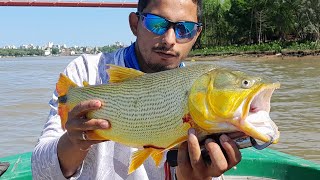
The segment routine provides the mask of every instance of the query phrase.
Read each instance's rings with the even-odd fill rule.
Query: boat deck
[[[263,150],[257,150],[253,148],[247,148],[241,150],[242,154],[242,159],[240,163],[235,167],[226,172],[220,179],[223,180],[269,180],[273,179],[288,180],[299,180],[303,179],[308,180],[320,180],[320,164],[287,154],[267,148]],[[29,153],[17,154],[17,155],[0,158],[0,162],[9,162],[10,165],[6,172],[4,172],[0,178],[2,180],[14,179],[17,180],[21,179],[25,180],[32,179],[31,168],[31,152],[27,152]]]

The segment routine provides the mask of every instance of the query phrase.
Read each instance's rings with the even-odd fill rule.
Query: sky
[[[65,44],[69,47],[77,45],[78,46],[100,46],[111,45],[118,41],[128,45],[135,41],[135,37],[132,33],[129,26],[128,17],[130,12],[135,12],[136,8],[88,8],[50,7],[0,7],[0,48],[7,45],[13,45],[17,46],[30,44],[43,46],[49,42],[53,42],[53,44]],[[125,2],[137,2],[137,0],[126,0]],[[124,2],[123,0],[115,0],[112,2]],[[73,0],[65,0],[69,2]]]

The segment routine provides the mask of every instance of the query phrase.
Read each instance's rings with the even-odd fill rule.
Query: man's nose
[[[176,37],[175,32],[173,27],[170,27],[167,31],[163,36],[162,42],[166,45],[166,47],[170,48],[174,46],[176,42]]]

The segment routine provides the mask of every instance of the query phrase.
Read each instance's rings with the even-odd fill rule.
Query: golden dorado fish
[[[68,112],[80,102],[85,100],[96,99],[100,100],[102,104],[100,109],[92,111],[87,114],[87,118],[106,119],[111,123],[111,128],[106,130],[94,130],[87,133],[88,139],[97,140],[111,140],[132,147],[140,148],[132,155],[128,172],[129,174],[136,170],[150,155],[158,167],[165,152],[187,140],[187,133],[189,128],[195,128],[200,139],[210,134],[240,131],[253,138],[266,142],[277,143],[280,134],[276,125],[269,117],[271,97],[275,89],[280,87],[280,83],[271,81],[266,78],[247,75],[243,72],[218,67],[212,64],[198,64],[182,68],[147,74],[137,70],[113,65],[107,65],[107,71],[109,78],[109,84],[90,86],[84,81],[84,87],[79,87],[62,73],[56,87],[59,97],[59,103],[58,112],[61,118],[61,122],[63,129],[68,118]]]

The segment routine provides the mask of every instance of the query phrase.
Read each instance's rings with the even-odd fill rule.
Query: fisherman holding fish
[[[194,180],[211,179],[219,176],[240,162],[241,154],[236,144],[232,139],[244,134],[239,132],[221,135],[219,139],[208,138],[203,140],[205,148],[211,161],[208,165],[202,157],[199,141],[197,137],[201,132],[196,131],[191,116],[203,119],[198,106],[191,106],[194,111],[190,113],[172,110],[178,100],[162,105],[159,109],[159,114],[151,114],[147,116],[170,121],[171,116],[165,117],[160,115],[163,107],[177,114],[185,113],[178,129],[168,130],[169,134],[160,137],[155,135],[161,132],[155,128],[148,138],[138,131],[142,128],[138,123],[141,119],[135,115],[140,113],[133,110],[137,106],[145,109],[144,113],[151,111],[156,112],[152,106],[157,102],[143,101],[138,100],[149,96],[145,94],[139,98],[133,99],[127,98],[139,91],[139,86],[142,90],[156,88],[142,84],[136,87],[128,84],[138,84],[143,80],[151,77],[155,73],[161,77],[166,70],[176,69],[181,71],[170,71],[171,74],[178,73],[189,73],[188,67],[180,68],[184,66],[182,62],[187,56],[202,30],[202,26],[200,22],[202,9],[201,0],[138,0],[138,13],[130,13],[129,20],[131,31],[136,37],[136,42],[128,47],[120,49],[112,53],[102,53],[95,55],[82,55],[71,62],[66,68],[60,78],[50,103],[51,109],[49,116],[32,156],[32,171],[34,179],[140,179],[168,179],[172,177],[181,180],[187,179]],[[163,157],[166,151],[178,147],[177,167],[174,175],[170,174]],[[115,83],[124,82],[127,92],[111,94],[118,89],[117,85],[106,86],[107,90],[101,84]],[[246,89],[258,80],[252,79],[244,82],[240,85]],[[136,119],[130,122],[110,121],[119,117]],[[135,138],[141,136],[142,150],[132,147],[139,144]],[[159,143],[151,144],[146,141],[153,138],[153,133]],[[169,98],[183,99],[186,95],[181,96],[177,94]],[[132,133],[115,136],[114,134],[120,134],[125,130]],[[120,98],[130,100],[130,104],[123,101],[116,101]],[[201,99],[202,95],[198,93],[191,97]],[[110,119],[99,118],[105,112]],[[210,67],[198,67],[204,71],[209,71]],[[100,95],[109,94],[106,101]],[[168,121],[164,128],[171,126]],[[206,82],[207,77],[200,81]],[[146,123],[144,129],[149,128]],[[221,71],[222,74],[230,72]],[[90,89],[92,85],[96,89]],[[161,87],[157,91],[162,92]],[[97,95],[92,97],[90,93]],[[227,82],[221,80],[222,84]],[[156,93],[150,96],[157,96]],[[264,136],[259,136],[263,140]]]

